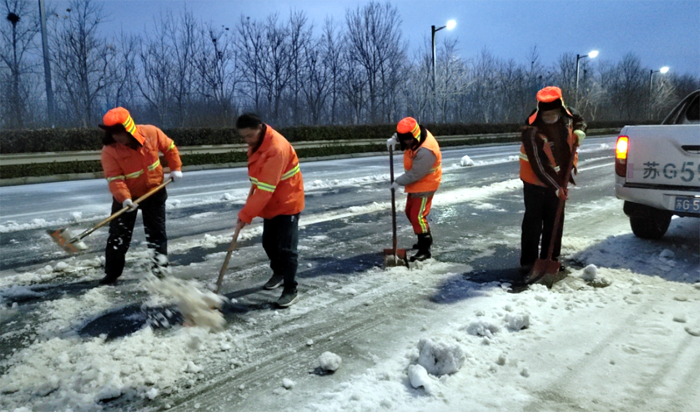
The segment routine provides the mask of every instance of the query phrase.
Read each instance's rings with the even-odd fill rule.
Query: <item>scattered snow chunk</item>
[[[660,258],[665,259],[671,259],[675,257],[675,253],[672,251],[668,249],[664,249],[659,255]]]
[[[222,196],[221,200],[228,201],[234,200],[234,196],[229,193],[224,193]]]
[[[528,314],[506,314],[505,319],[508,329],[512,331],[518,331],[529,327],[530,319]]]
[[[465,167],[470,166],[474,166],[474,161],[467,155],[466,155],[462,157],[460,161],[460,166]]]
[[[57,271],[64,271],[68,269],[69,267],[69,265],[65,262],[61,261],[55,266],[54,270]]]
[[[416,389],[423,387],[427,393],[431,393],[432,387],[432,382],[430,377],[424,367],[418,364],[419,365],[408,365],[408,375],[411,386]]]
[[[466,328],[467,332],[471,335],[492,338],[495,333],[499,332],[500,328],[496,325],[490,323],[486,321],[476,321],[478,322],[473,322]]]
[[[340,367],[342,362],[342,358],[338,355],[334,353],[327,351],[322,354],[318,359],[319,367],[324,370],[334,372]]]
[[[315,342],[311,339],[309,339],[308,341],[307,339],[306,345],[308,346],[312,346],[314,343]]]
[[[82,212],[79,212],[75,211],[70,214],[75,222],[79,222],[82,218]]]
[[[465,357],[464,353],[461,347],[457,343],[450,344],[445,342],[437,341],[428,338],[424,338],[419,341],[418,346],[419,354],[418,363],[422,366],[431,374],[437,376],[454,373],[458,371],[464,363]]]
[[[154,388],[151,388],[148,392],[147,390],[146,396],[151,400],[155,399],[157,397],[159,393],[158,389]]]
[[[597,275],[597,268],[594,264],[590,264],[584,268],[581,277],[582,279],[588,281],[594,281]]]
[[[296,383],[290,379],[286,378],[285,377],[282,381],[282,385],[285,389],[290,390],[296,385]]]
[[[526,378],[530,376],[529,372],[527,368],[523,368],[521,372],[520,373],[521,376],[526,377]]]
[[[189,361],[187,365],[187,369],[186,371],[190,373],[198,373],[202,371],[204,369],[203,368],[195,364],[193,363],[195,362]]]
[[[503,366],[506,364],[506,355],[505,353],[501,353],[498,358],[496,362],[498,365]]]

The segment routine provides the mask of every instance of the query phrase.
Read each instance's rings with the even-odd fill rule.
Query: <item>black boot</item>
[[[432,237],[430,233],[424,234],[418,234],[418,241],[417,246],[418,252],[413,256],[410,259],[411,262],[419,261],[423,261],[427,259],[431,258],[431,254],[430,249],[433,241]]]

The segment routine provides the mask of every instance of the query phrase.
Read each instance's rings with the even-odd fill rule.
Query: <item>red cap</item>
[[[413,117],[407,117],[398,122],[397,129],[397,133],[406,135],[407,134],[411,135],[418,140],[420,139],[420,128],[417,122]]]
[[[120,107],[109,110],[103,117],[103,124],[104,128],[110,128],[119,125],[123,126],[125,130],[133,136],[139,143],[143,145],[145,141],[145,139],[139,132],[134,122],[127,109]]]
[[[543,102],[547,103],[552,102],[558,99],[562,99],[562,92],[560,88],[555,86],[548,86],[538,91],[536,97],[538,102]]]

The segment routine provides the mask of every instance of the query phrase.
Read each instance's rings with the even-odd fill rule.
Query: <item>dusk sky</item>
[[[474,58],[484,47],[500,58],[513,59],[520,63],[526,63],[528,51],[534,46],[538,47],[542,63],[549,67],[562,53],[585,54],[592,50],[599,50],[600,54],[596,60],[618,62],[628,52],[635,53],[646,67],[656,69],[668,65],[673,73],[700,76],[700,0],[680,1],[658,0],[650,1],[612,0],[561,1],[489,0],[466,1],[444,0],[395,0],[390,3],[399,9],[403,35],[409,46],[409,56],[422,45],[429,41],[431,25],[442,26],[450,19],[457,20],[457,27],[451,31],[443,30],[438,33],[438,41],[448,36],[458,39],[458,53],[466,59]],[[180,11],[185,4],[200,19],[234,28],[242,14],[258,20],[277,11],[284,20],[292,9],[304,11],[316,27],[321,27],[326,16],[331,16],[340,24],[344,24],[345,10],[366,4],[368,0],[248,0],[211,0],[207,1],[155,0],[142,1],[116,0],[99,0],[111,21],[105,26],[110,30],[141,33],[165,10]],[[63,0],[47,0],[48,7],[62,8],[67,2]]]

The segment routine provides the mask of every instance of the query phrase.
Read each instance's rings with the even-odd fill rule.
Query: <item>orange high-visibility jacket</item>
[[[416,182],[406,185],[404,189],[405,193],[413,193],[432,192],[437,190],[440,184],[442,175],[441,164],[441,152],[437,141],[431,133],[426,128],[426,138],[424,143],[415,150],[404,150],[404,169],[408,171],[412,168],[414,159],[418,150],[422,148],[428,149],[435,155],[436,159],[428,174]]]
[[[250,181],[255,188],[254,192],[247,200],[245,205],[238,214],[239,219],[248,224],[257,216],[267,220],[280,215],[294,215],[301,212],[305,206],[304,191],[302,175],[300,171],[298,158],[295,151],[291,145],[283,136],[266,124],[266,129],[261,145],[253,152],[251,147],[248,152],[248,173]]]
[[[145,194],[151,189],[163,183],[163,171],[159,158],[159,151],[163,153],[171,171],[180,170],[182,166],[178,150],[173,141],[160,129],[151,125],[137,125],[138,131],[145,139],[143,145],[137,150],[115,143],[103,147],[101,155],[101,163],[112,194],[119,203],[123,203],[127,199],[135,199]]]

